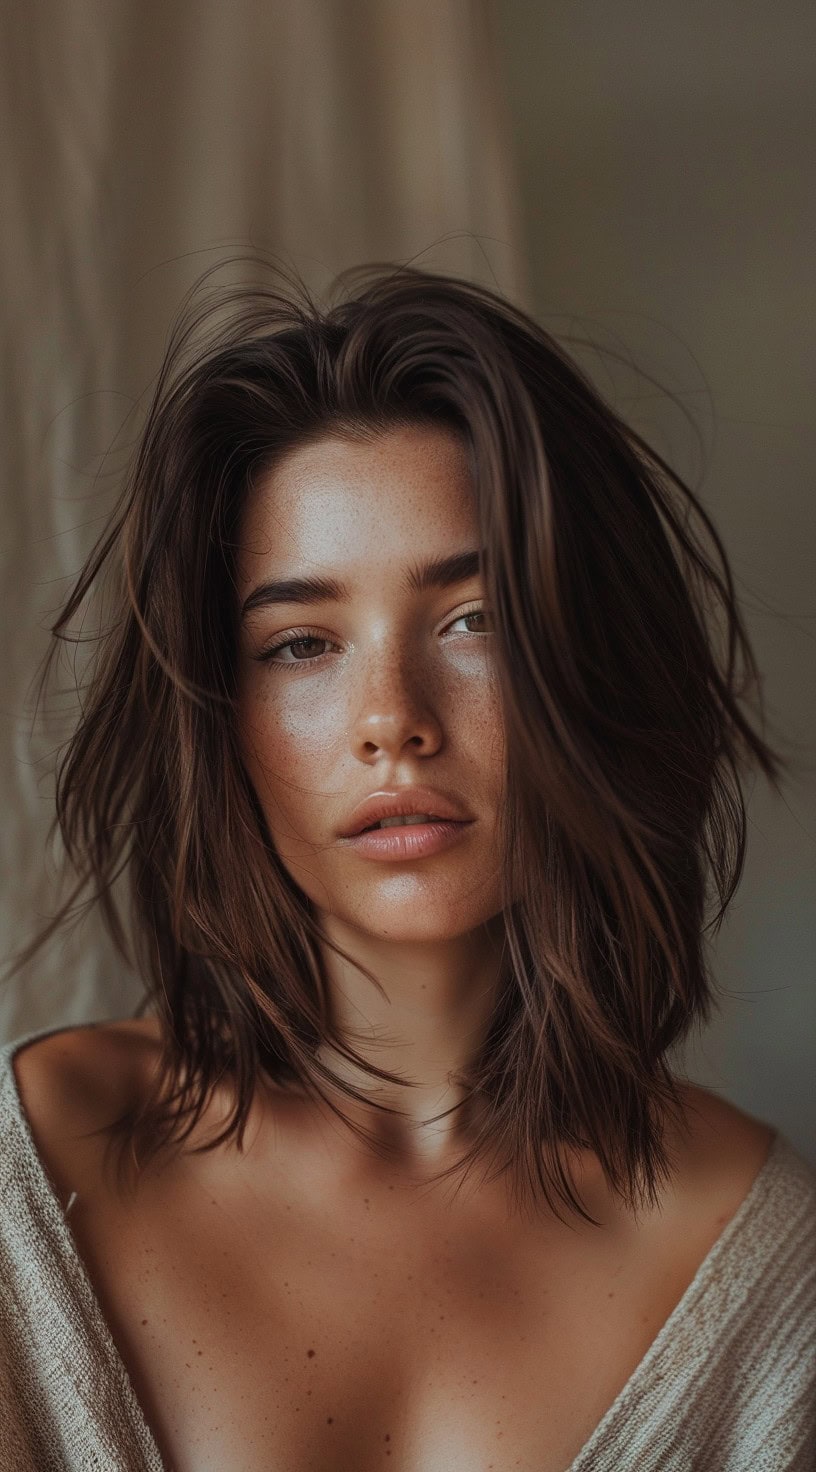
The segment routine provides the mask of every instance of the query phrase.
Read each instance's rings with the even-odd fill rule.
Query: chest
[[[259,1199],[252,1190],[228,1191],[194,1173],[127,1212],[113,1202],[87,1200],[74,1228],[116,1341],[165,1460],[177,1472],[374,1472],[428,1472],[518,1468],[536,1472],[565,1472],[648,1348],[697,1265],[670,1253],[636,1251],[626,1232],[513,1226],[493,1209],[430,1209],[376,1192],[320,1206],[285,1193]]]

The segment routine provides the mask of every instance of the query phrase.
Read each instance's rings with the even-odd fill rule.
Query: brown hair
[[[204,1149],[243,1132],[258,1078],[320,1094],[332,1075],[314,1054],[326,1037],[375,1078],[403,1081],[359,1056],[331,1028],[320,947],[329,944],[311,904],[282,867],[238,753],[234,724],[236,616],[233,571],[234,532],[247,486],[283,450],[325,433],[369,432],[414,422],[448,426],[463,437],[471,465],[506,735],[506,787],[501,816],[505,965],[489,1036],[461,1080],[487,1103],[467,1153],[439,1177],[492,1156],[509,1172],[521,1208],[544,1201],[586,1215],[565,1162],[565,1146],[594,1150],[610,1183],[629,1206],[653,1200],[670,1170],[663,1127],[683,1110],[667,1053],[713,1005],[704,936],[719,926],[742,872],[747,830],[739,766],[755,761],[776,788],[783,761],[755,731],[739,704],[760,684],[721,539],[695,494],[609,407],[551,336],[497,293],[453,277],[380,264],[343,273],[334,305],[320,307],[297,279],[191,294],[174,328],[122,499],[52,628],[57,641],[103,573],[114,572],[115,616],[95,652],[78,725],[57,762],[56,818],[77,882],[71,900],[90,886],[123,957],[136,964],[163,1027],[162,1068],[149,1095],[113,1131],[143,1160],[188,1138],[221,1076],[234,1080],[234,1106],[226,1126]],[[124,868],[130,878],[131,924],[125,925],[111,885]],[[719,909],[706,920],[710,879]],[[65,917],[66,905],[22,959]]]

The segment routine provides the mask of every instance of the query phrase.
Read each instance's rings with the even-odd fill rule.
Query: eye
[[[286,665],[310,663],[315,663],[317,659],[322,658],[322,653],[309,659],[307,645],[328,645],[331,641],[318,632],[304,629],[291,631],[287,639],[279,641],[261,652],[257,657],[260,661]],[[293,657],[288,659],[278,657],[282,651],[293,650]],[[307,657],[302,657],[305,649]]]
[[[489,625],[490,617],[488,610],[481,608],[475,608],[461,614],[446,627],[450,630],[455,624],[465,620],[480,619],[487,620]],[[492,629],[489,627],[486,629],[469,630],[468,632],[473,633],[483,634],[491,633]]]
[[[319,662],[325,655],[321,652],[315,652],[314,646],[329,645],[333,642],[318,631],[304,628],[289,631],[288,638],[279,640],[259,653],[256,658],[261,662],[287,666],[313,664]],[[477,619],[490,619],[487,610],[480,608],[475,608],[460,614],[445,627],[446,632],[462,621]],[[483,636],[493,631],[489,628],[485,630],[468,630],[467,632]],[[292,650],[292,658],[281,657],[284,651]],[[308,646],[312,646],[311,653]]]

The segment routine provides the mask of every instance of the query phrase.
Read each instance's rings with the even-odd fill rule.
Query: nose
[[[349,725],[354,754],[359,760],[370,762],[382,754],[396,760],[408,746],[415,754],[432,755],[439,747],[443,739],[442,727],[435,705],[430,682],[417,661],[405,654],[401,659],[392,646],[369,656],[354,698],[354,707]]]

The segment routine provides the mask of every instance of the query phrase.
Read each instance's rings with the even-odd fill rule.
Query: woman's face
[[[239,736],[242,753],[277,852],[293,879],[319,909],[370,935],[398,942],[452,939],[489,920],[501,908],[495,827],[503,779],[504,743],[489,619],[478,569],[455,582],[416,589],[408,575],[430,561],[479,550],[466,453],[456,434],[445,429],[414,426],[391,429],[364,443],[330,436],[287,453],[250,492],[241,518],[237,564],[239,608],[253,599],[241,622],[239,658]],[[450,795],[472,820],[453,847],[412,859],[373,860],[340,836],[354,808],[368,795],[420,783]],[[306,578],[332,580],[343,585],[343,595],[279,601],[272,582]]]

